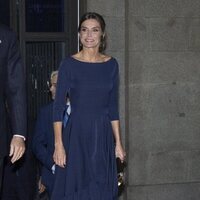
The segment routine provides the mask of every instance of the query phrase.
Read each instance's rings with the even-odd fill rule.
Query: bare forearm
[[[53,157],[55,164],[61,167],[65,167],[66,163],[66,153],[63,145],[62,136],[62,122],[54,122],[54,126],[55,142],[55,148],[54,152]]]
[[[64,144],[62,142],[62,122],[54,122],[54,130],[55,142],[55,146],[58,145],[62,144],[60,145]]]
[[[111,121],[113,132],[115,140],[115,142],[120,144],[121,142],[120,129],[120,125],[119,120],[114,120],[116,121]]]
[[[111,121],[113,132],[115,139],[116,144],[115,145],[115,151],[116,157],[119,157],[122,162],[124,161],[126,154],[123,148],[121,141],[120,131],[120,127],[119,120],[114,120],[116,121]]]

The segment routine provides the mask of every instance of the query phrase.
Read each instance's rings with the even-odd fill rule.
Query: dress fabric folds
[[[56,167],[54,187],[51,200],[117,200],[117,175],[115,153],[115,147],[111,121],[115,120],[119,120],[118,107],[118,63],[114,58],[102,63],[92,63],[79,61],[72,57],[68,57],[60,64],[58,79],[56,97],[54,103],[54,108],[53,115],[54,121],[62,121],[63,113],[65,106],[66,94],[68,93],[70,97],[71,109],[71,113],[67,125],[63,130],[63,141],[67,157],[67,163],[65,168]]]

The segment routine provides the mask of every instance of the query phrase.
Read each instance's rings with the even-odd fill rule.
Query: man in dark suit
[[[53,121],[53,117],[52,119],[53,113],[53,102],[50,103],[42,108],[41,109],[37,118],[36,126],[35,131],[33,138],[32,145],[33,152],[38,160],[41,162],[41,177],[39,183],[39,193],[41,193],[46,189],[47,192],[50,197],[53,188],[54,178],[54,173],[55,167],[53,159],[54,147],[54,138]],[[51,74],[50,92],[51,92],[52,99],[54,100],[56,91],[56,87],[57,81],[58,71],[53,71]],[[67,111],[69,113],[70,111],[70,107]],[[69,115],[64,116],[66,117]]]
[[[0,190],[2,187],[3,165],[5,156],[9,155],[11,163],[14,163],[21,158],[25,151],[26,124],[26,98],[25,79],[25,75],[21,60],[19,51],[18,44],[15,33],[5,26],[0,24],[0,87],[1,85],[0,94],[0,156]],[[8,131],[8,125],[11,128]],[[9,144],[9,147],[6,145]]]

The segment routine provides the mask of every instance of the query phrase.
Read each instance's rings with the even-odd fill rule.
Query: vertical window
[[[40,108],[42,106],[48,103],[51,99],[49,89],[46,84],[50,77],[49,78],[51,72],[58,69],[61,60],[73,53],[77,52],[78,41],[77,24],[79,12],[78,5],[78,0],[21,0],[19,5],[20,25],[20,36],[26,70],[27,83],[28,115],[28,124],[30,131],[37,116],[37,112]]]
[[[26,31],[29,32],[64,32],[64,17],[66,10],[65,12],[64,0],[28,0],[30,1],[26,1],[25,7],[26,13]]]
[[[10,14],[9,9],[10,11],[10,5],[9,0],[1,0],[0,3],[0,23],[2,23],[8,26],[10,26]]]

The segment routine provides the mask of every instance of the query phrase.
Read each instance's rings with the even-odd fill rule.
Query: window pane
[[[26,31],[29,32],[64,32],[64,0],[28,0],[24,3],[26,3]]]
[[[7,0],[1,0],[0,3],[0,23],[2,23],[9,26],[10,24],[10,14],[9,5],[9,1]]]
[[[47,83],[48,82],[50,77],[50,73],[58,68],[61,61],[66,55],[67,54],[66,49],[66,43],[64,42],[26,42],[26,66],[27,88],[27,92],[29,105],[28,108],[28,116],[32,119],[36,119],[36,115],[39,108],[49,102],[51,98],[49,94],[49,89]]]

